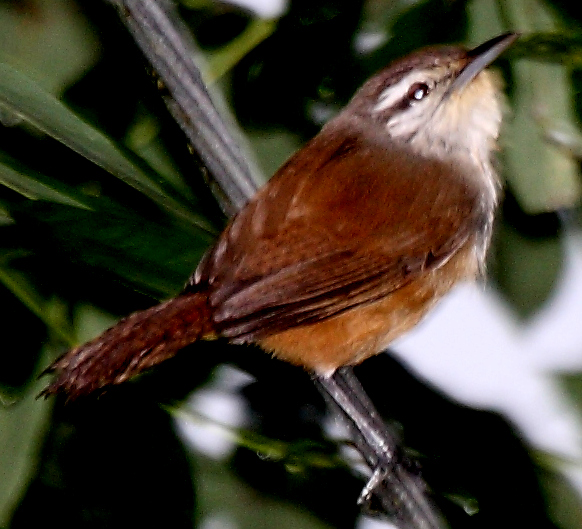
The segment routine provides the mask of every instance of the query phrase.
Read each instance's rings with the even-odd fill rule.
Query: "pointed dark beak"
[[[460,90],[467,85],[483,70],[488,66],[518,39],[519,33],[510,32],[497,36],[469,51],[467,54],[469,62],[450,86],[448,90],[449,94]]]

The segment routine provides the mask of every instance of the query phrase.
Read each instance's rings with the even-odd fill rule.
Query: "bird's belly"
[[[321,375],[329,375],[340,366],[357,364],[369,357],[382,351],[394,340],[413,327],[457,281],[474,278],[478,271],[478,264],[473,244],[464,247],[445,264],[438,268],[430,271],[380,300],[360,306],[323,321],[290,329],[261,339],[259,345],[277,357],[297,365],[301,365]]]

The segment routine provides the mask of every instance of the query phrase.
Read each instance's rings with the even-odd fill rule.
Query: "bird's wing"
[[[288,162],[229,225],[197,273],[198,280],[208,282],[215,321],[224,335],[244,340],[251,339],[330,317],[355,306],[383,297],[413,280],[425,271],[440,266],[482,228],[483,222],[477,185],[443,164],[409,155],[404,151],[360,134],[338,134],[326,129]]]

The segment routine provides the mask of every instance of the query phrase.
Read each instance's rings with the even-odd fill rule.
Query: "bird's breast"
[[[316,323],[293,328],[261,339],[259,345],[279,358],[304,367],[320,375],[330,375],[340,366],[357,364],[369,357],[382,351],[394,340],[416,325],[422,318],[457,282],[474,278],[479,270],[478,256],[475,250],[475,240],[471,240],[441,267],[431,270],[399,289],[382,298],[344,312],[336,316]]]

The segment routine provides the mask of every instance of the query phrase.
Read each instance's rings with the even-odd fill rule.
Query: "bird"
[[[485,68],[518,38],[514,32],[498,36],[473,49],[455,45],[426,47],[396,60],[368,80],[341,111],[283,165],[230,222],[201,261],[180,295],[128,316],[92,340],[66,352],[44,371],[55,375],[41,395],[63,394],[71,400],[110,388],[176,355],[181,349],[197,341],[223,339],[236,344],[254,343],[271,355],[301,367],[325,380],[342,367],[355,365],[380,352],[415,325],[456,283],[482,276],[501,187],[493,162],[503,114],[503,92],[497,76]]]

